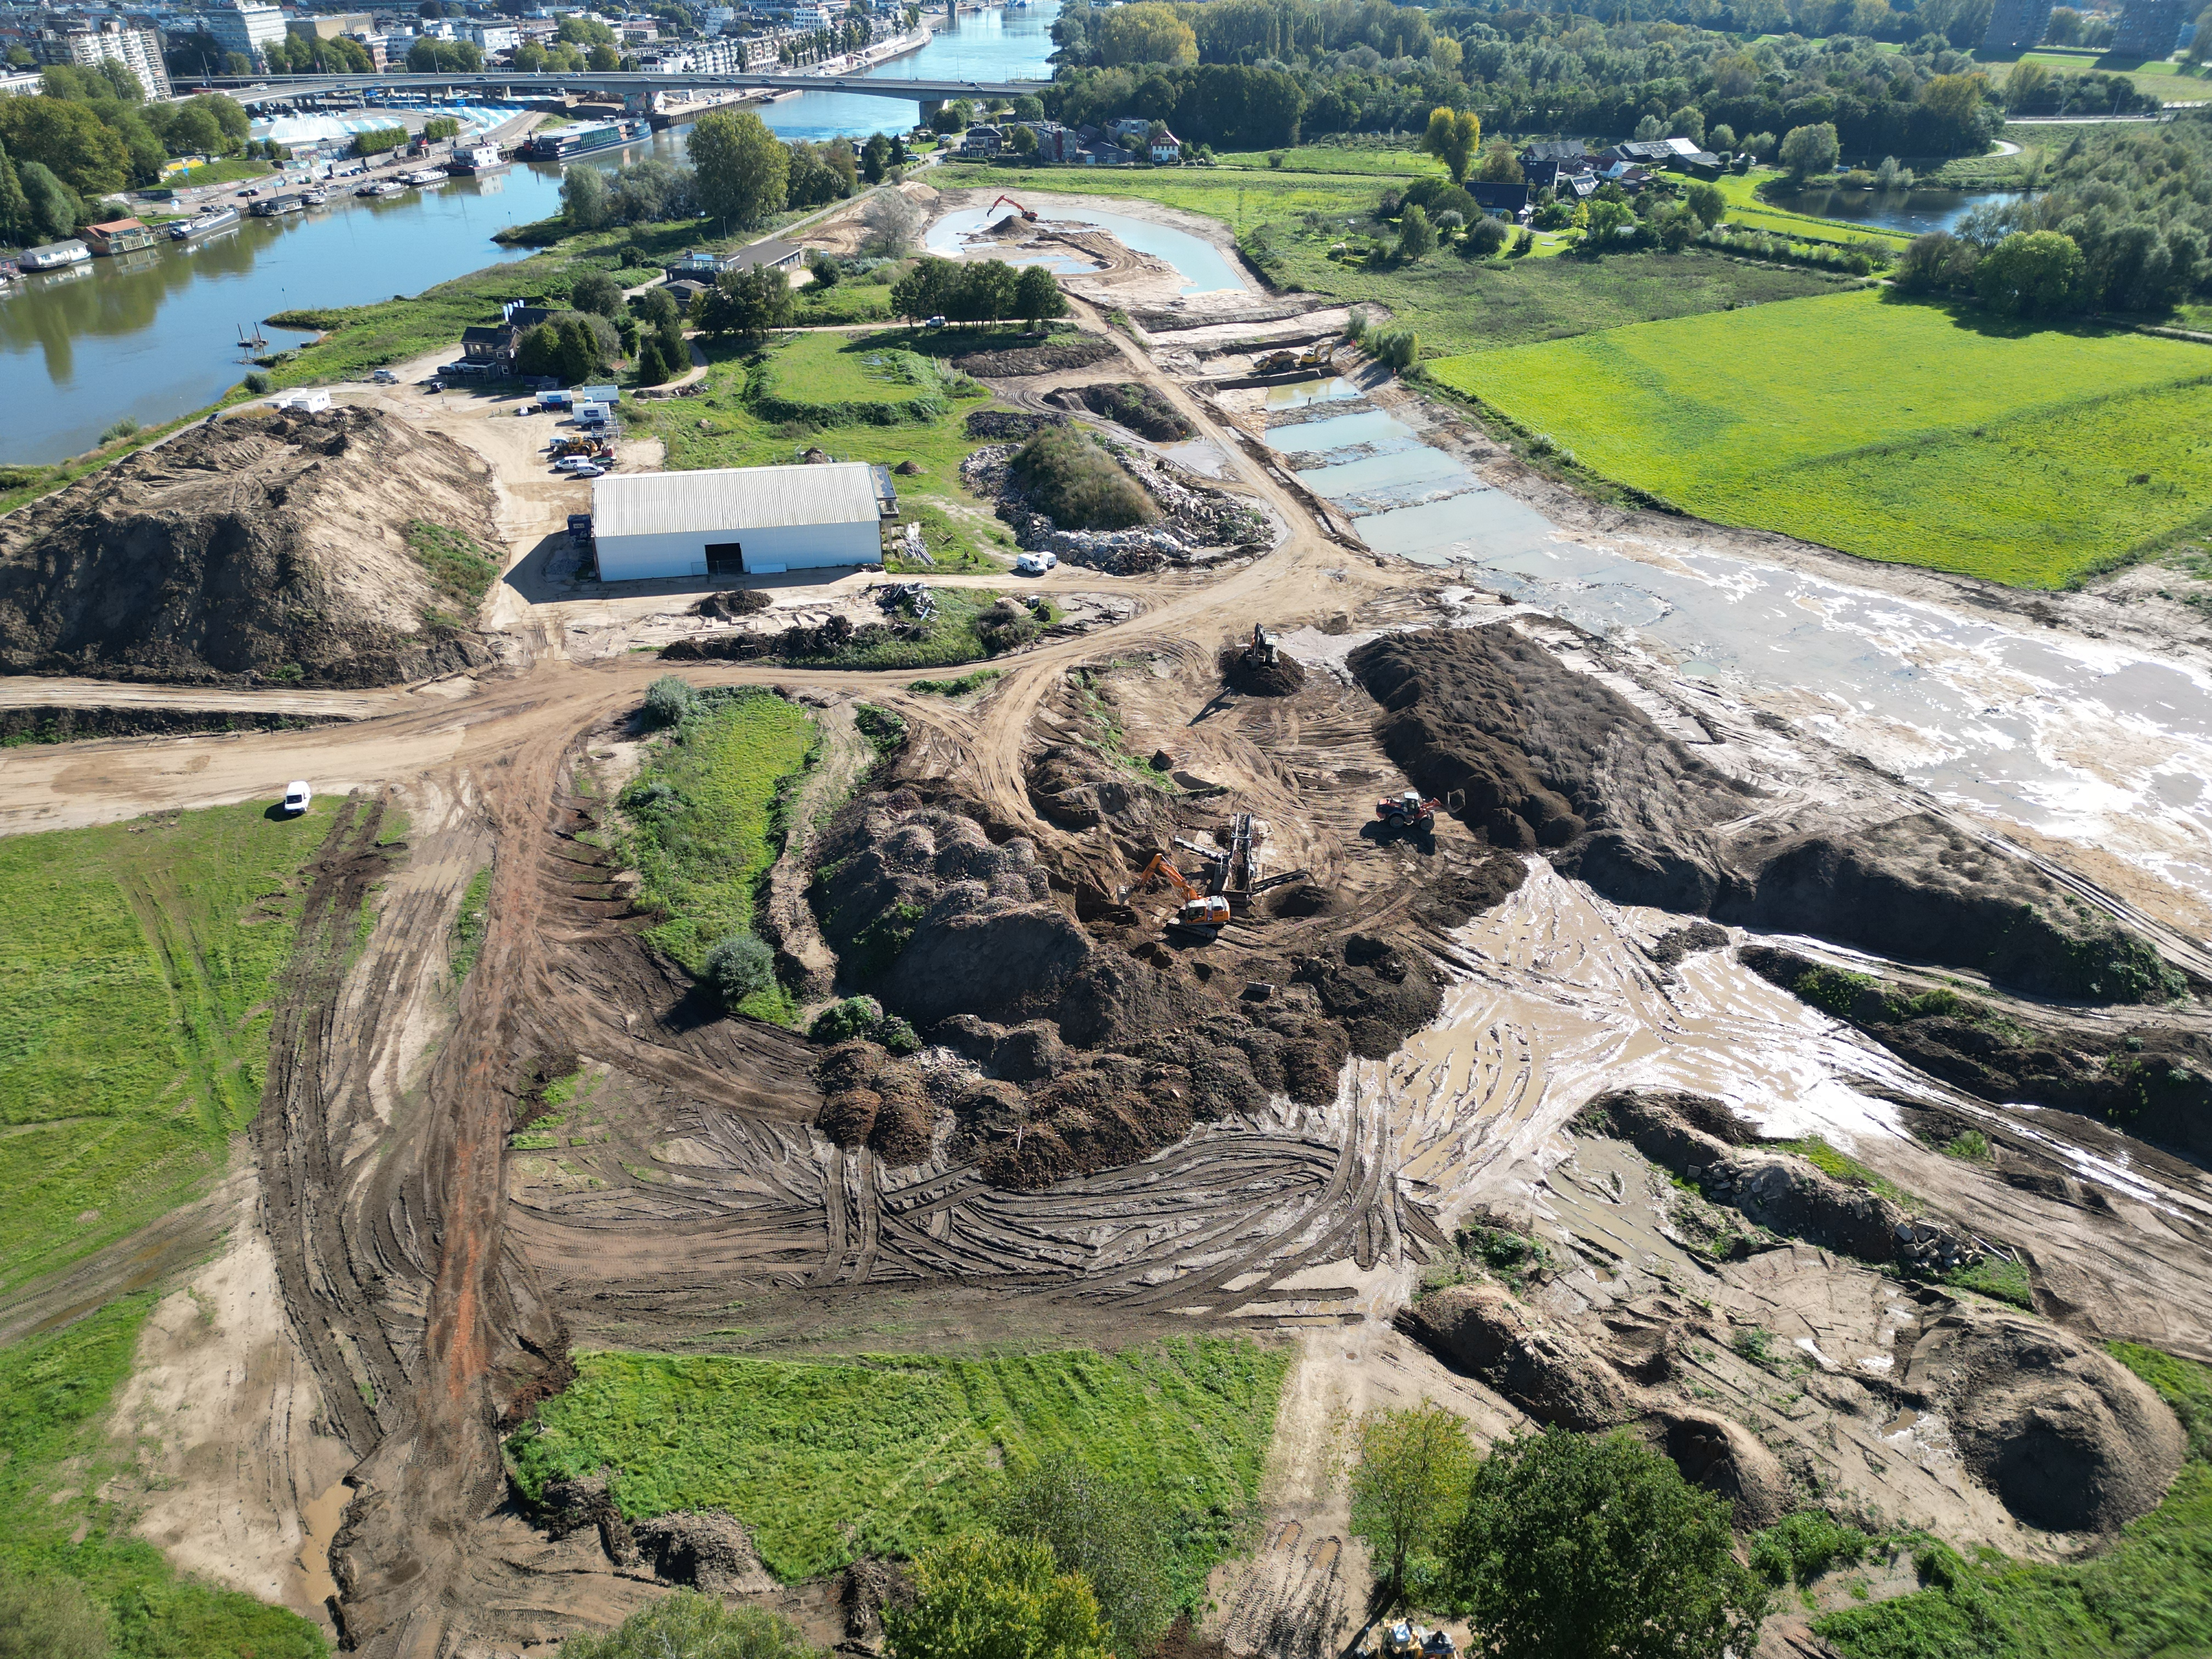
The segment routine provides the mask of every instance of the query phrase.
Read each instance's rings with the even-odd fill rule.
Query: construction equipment
[[[1226,897],[1202,893],[1161,853],[1158,853],[1139,874],[1134,882],[1121,889],[1117,896],[1124,901],[1138,889],[1150,890],[1157,881],[1164,881],[1178,893],[1182,902],[1167,926],[1171,930],[1212,940],[1231,919],[1230,902]]]
[[[1384,1659],[1418,1659],[1420,1653],[1420,1640],[1413,1627],[1401,1620],[1389,1626],[1382,1633],[1378,1650]]]
[[[1328,343],[1316,343],[1300,351],[1285,349],[1255,357],[1253,371],[1262,375],[1328,368],[1332,360]]]
[[[1271,666],[1276,665],[1279,656],[1279,643],[1266,632],[1262,625],[1255,622],[1253,625],[1250,642],[1244,653],[1244,660],[1249,666]]]
[[[1386,829],[1415,829],[1430,825],[1443,804],[1437,799],[1423,798],[1418,790],[1408,789],[1397,796],[1382,799],[1376,804],[1376,817]]]
[[[1012,206],[1025,222],[1034,223],[1039,221],[1040,216],[1037,212],[1028,209],[1018,201],[1009,196],[1001,194],[992,204],[990,209],[987,210],[986,218],[1002,203]]]

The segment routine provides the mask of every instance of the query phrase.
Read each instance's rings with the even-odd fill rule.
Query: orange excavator
[[[1160,853],[1157,853],[1122,895],[1141,889],[1150,890],[1158,881],[1164,881],[1176,891],[1182,901],[1168,925],[1170,929],[1211,940],[1231,919],[1230,903],[1226,896],[1203,894]]]
[[[1012,206],[1024,221],[1034,223],[1039,222],[1040,215],[1035,210],[1030,210],[1010,196],[1000,194],[991,204],[990,209],[987,210],[986,218],[1000,203]]]

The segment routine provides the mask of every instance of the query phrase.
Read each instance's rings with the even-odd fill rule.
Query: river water
[[[490,242],[493,233],[558,210],[559,168],[550,165],[520,166],[374,202],[335,194],[329,206],[280,219],[246,221],[200,245],[167,243],[132,255],[95,259],[63,273],[30,276],[0,298],[0,398],[37,416],[0,431],[0,464],[46,463],[87,450],[119,417],[154,425],[215,402],[249,367],[236,343],[240,329],[286,308],[368,304],[527,255]],[[880,78],[951,77],[984,81],[1049,77],[1050,27],[1059,0],[965,15],[919,52],[880,66]],[[819,138],[907,130],[918,119],[918,105],[861,94],[806,94],[757,108],[770,127],[788,137]],[[683,160],[681,127],[603,160],[607,167],[647,155]]]

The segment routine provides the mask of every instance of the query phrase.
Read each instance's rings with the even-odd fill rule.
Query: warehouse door
[[[738,543],[706,544],[708,574],[719,576],[744,574],[742,544]]]

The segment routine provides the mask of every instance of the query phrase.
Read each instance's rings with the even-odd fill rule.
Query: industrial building
[[[2173,52],[2195,0],[2126,0],[2109,50],[2116,56],[2138,58],[2148,61],[2164,60]]]
[[[863,463],[829,463],[670,473],[611,475],[593,481],[592,532],[602,581],[763,574],[872,564],[880,561],[882,526],[897,517],[896,493],[886,469]]]

